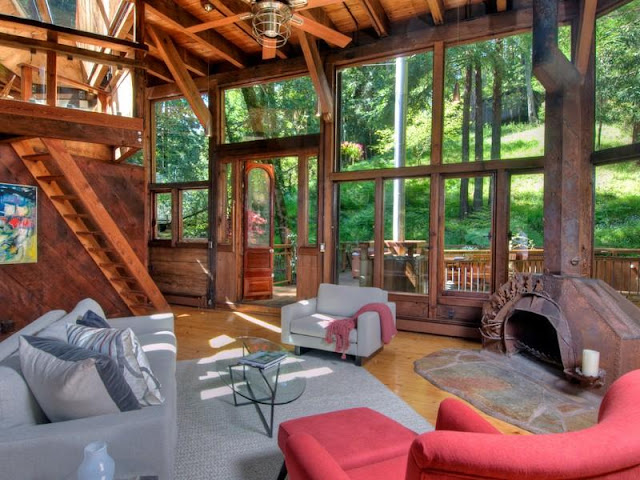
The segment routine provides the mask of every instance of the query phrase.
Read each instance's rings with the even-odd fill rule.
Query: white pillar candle
[[[593,377],[599,376],[599,361],[600,353],[597,351],[588,349],[584,349],[582,353],[582,365],[581,369],[584,376]]]

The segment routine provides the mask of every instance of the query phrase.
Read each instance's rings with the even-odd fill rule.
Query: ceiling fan
[[[297,11],[338,3],[342,3],[343,0],[241,0],[251,7],[250,11],[193,26],[187,29],[193,33],[228,25],[247,20],[251,20],[253,34],[256,40],[263,48],[262,55],[263,59],[270,59],[275,57],[277,48],[284,46],[290,37],[292,27],[297,28],[336,46],[343,48],[351,42],[350,37],[305,16],[299,15]],[[203,0],[203,7],[208,11],[212,11],[215,7],[206,0]]]

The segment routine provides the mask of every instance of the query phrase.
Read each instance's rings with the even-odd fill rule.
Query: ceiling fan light
[[[214,10],[214,5],[212,4],[207,0],[202,0],[201,4],[203,9],[207,12],[210,12]]]
[[[266,40],[274,42],[276,47],[281,47],[286,43],[291,33],[290,26],[290,22],[292,15],[292,11],[288,4],[277,1],[260,1],[253,4],[252,8],[253,14],[252,26],[254,35],[262,46]]]

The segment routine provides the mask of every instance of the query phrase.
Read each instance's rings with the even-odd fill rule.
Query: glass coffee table
[[[306,380],[302,373],[303,369],[300,361],[281,345],[262,338],[254,337],[238,337],[234,342],[224,347],[222,351],[217,354],[218,359],[214,365],[215,370],[220,377],[233,391],[234,406],[254,405],[269,437],[273,435],[274,406],[291,403],[300,397],[306,388]],[[260,351],[271,352],[281,352],[284,356],[283,360],[265,368],[253,366],[241,363],[243,358]],[[265,417],[260,405],[264,405],[270,408],[269,420]],[[238,401],[238,395],[248,401]]]

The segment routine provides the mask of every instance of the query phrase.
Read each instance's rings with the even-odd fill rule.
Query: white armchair
[[[336,351],[336,343],[325,343],[326,329],[331,320],[344,318],[352,316],[363,306],[370,303],[385,303],[391,310],[394,323],[396,319],[396,312],[395,303],[389,302],[387,292],[378,288],[345,286],[329,284],[320,284],[317,297],[285,306],[281,310],[282,343],[294,345],[296,354],[302,354],[302,348],[310,348],[331,351]],[[355,365],[361,365],[362,359],[370,356],[382,347],[380,319],[377,312],[365,312],[358,317],[356,328],[351,331],[349,337],[350,346],[346,353],[355,356]]]

